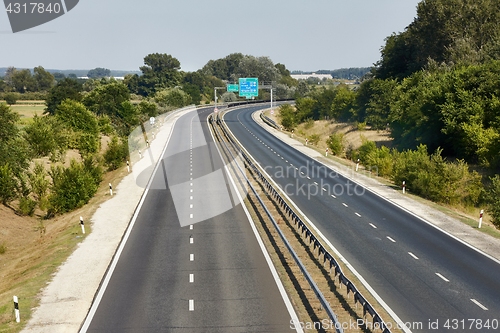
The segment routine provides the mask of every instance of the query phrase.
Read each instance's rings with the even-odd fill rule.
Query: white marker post
[[[479,223],[478,228],[481,228],[482,224],[482,221],[484,210],[481,210],[480,213]]]
[[[146,140],[147,148],[149,148],[150,147],[149,140]]]
[[[85,230],[84,221],[82,216],[80,216],[80,223],[83,235],[84,233],[85,235]]]
[[[405,194],[405,190],[406,186],[405,181],[403,181],[402,186],[402,193]]]
[[[140,150],[138,151],[140,159],[142,159],[142,154]]]
[[[291,132],[291,136],[293,139],[294,135],[294,130],[292,130]]]
[[[16,322],[19,323],[20,321],[20,314],[19,307],[18,298],[17,296],[13,296],[13,300],[14,304],[15,314]]]
[[[328,154],[328,148],[326,148],[325,155],[327,158]]]
[[[306,138],[305,143],[306,147],[308,144],[308,139]]]
[[[109,183],[109,187],[110,195],[113,196],[113,192],[112,185],[113,184]]]
[[[356,167],[355,171],[358,172],[359,168],[360,159],[358,158],[357,160]]]
[[[127,166],[127,171],[130,172],[130,166],[129,161],[126,162]]]

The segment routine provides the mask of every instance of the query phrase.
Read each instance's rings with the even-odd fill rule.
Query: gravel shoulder
[[[401,193],[373,178],[357,172],[351,168],[326,157],[315,150],[306,146],[293,138],[287,133],[282,132],[271,127],[262,121],[260,114],[264,111],[258,111],[253,114],[253,119],[269,132],[284,142],[310,157],[319,161],[327,166],[382,197],[419,217],[429,224],[476,249],[500,263],[500,240],[477,230],[446,214],[432,207],[416,201],[410,197]]]
[[[177,118],[195,108],[187,108],[168,114],[165,119],[159,116],[157,129],[148,129],[147,134],[151,141],[151,146],[143,151],[144,156],[134,161],[134,157],[139,154],[132,154],[132,172],[121,181],[119,185],[115,188],[113,197],[102,204],[91,218],[92,232],[77,248],[64,264],[59,268],[52,280],[42,292],[39,307],[33,311],[33,315],[22,332],[45,332],[49,333],[66,332],[78,332],[91,306],[94,297],[120,243],[145,189],[137,184],[136,178],[139,173],[143,178],[148,171],[147,179],[153,169],[151,165],[156,163],[169,139]]]

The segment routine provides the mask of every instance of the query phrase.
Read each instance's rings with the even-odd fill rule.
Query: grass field
[[[36,113],[39,116],[43,115],[45,108],[45,101],[41,100],[40,101],[36,101],[19,101],[15,104],[10,106],[12,110],[17,112],[20,116],[20,122],[23,127],[29,124]],[[0,104],[1,103],[5,102],[0,100]]]

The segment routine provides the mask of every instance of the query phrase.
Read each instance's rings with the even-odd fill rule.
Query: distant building
[[[291,74],[291,77],[298,80],[306,80],[309,78],[316,78],[320,80],[327,79],[332,79],[332,75],[330,74],[320,74],[312,73],[310,74]]]

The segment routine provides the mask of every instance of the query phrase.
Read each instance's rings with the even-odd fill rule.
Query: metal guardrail
[[[280,193],[276,190],[259,169],[258,165],[248,156],[244,152],[240,150],[243,157],[249,166],[253,169],[264,184],[266,188],[283,210],[293,222],[304,238],[309,241],[309,245],[313,244],[314,250],[318,249],[318,260],[323,253],[323,266],[328,260],[330,267],[330,274],[333,268],[335,278],[338,278],[339,285],[344,285],[347,289],[347,294],[353,292],[355,304],[359,303],[363,308],[363,316],[369,314],[372,318],[374,327],[379,327],[383,333],[391,333],[390,329],[382,319],[375,309],[359,291],[353,283],[346,277],[336,259],[331,255],[327,249],[308,227],[300,217],[293,209],[283,198]],[[229,133],[225,126],[221,126],[227,137],[236,148],[238,146]],[[273,219],[273,223],[279,231],[279,228]],[[217,120],[221,124],[221,116]]]
[[[246,176],[245,173],[238,164],[236,164],[243,178],[256,197],[267,215],[273,224],[280,237],[300,269],[308,283],[323,307],[331,321],[333,322],[337,333],[343,333],[342,325],[339,322],[335,314],[331,308],[330,305],[310,275],[300,259],[288,241],[270,212],[267,208],[250,181]],[[228,139],[238,152],[239,151],[249,167],[255,168],[254,164],[245,153],[239,149],[238,145],[229,134],[227,130],[222,125],[221,127],[227,139]],[[228,148],[225,142],[221,140],[224,145],[231,156],[234,160],[235,157]],[[222,138],[222,136],[214,125],[214,128],[218,136]],[[262,177],[259,171],[258,173],[259,177]],[[220,124],[220,120],[216,121]]]

